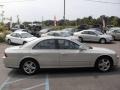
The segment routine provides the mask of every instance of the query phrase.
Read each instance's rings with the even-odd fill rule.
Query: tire
[[[96,61],[95,68],[100,71],[102,72],[106,72],[111,70],[113,66],[113,62],[112,62],[111,58],[107,57],[103,57],[101,58],[100,58]]]
[[[11,44],[11,40],[9,38],[7,41],[10,46]]]
[[[113,37],[112,35],[114,41],[115,40],[116,40],[114,35]]]
[[[82,42],[83,42],[83,38],[81,37],[79,37],[79,41]]]
[[[106,39],[102,38],[101,40],[100,38],[100,43],[103,44],[107,43],[106,42]]]
[[[24,73],[28,75],[32,75],[37,73],[39,70],[39,65],[35,60],[29,59],[31,60],[25,60],[22,62],[21,63],[20,68],[22,71]]]
[[[23,45],[28,42],[24,41],[23,44]]]

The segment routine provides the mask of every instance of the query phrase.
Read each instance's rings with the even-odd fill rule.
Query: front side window
[[[79,47],[80,46],[75,43],[68,40],[58,40],[59,49],[78,49]]]
[[[40,42],[36,45],[34,45],[36,46],[32,48],[35,49],[55,49],[55,40],[51,39],[47,40],[45,40]]]
[[[83,34],[89,34],[88,31],[84,31],[84,32],[81,33]]]

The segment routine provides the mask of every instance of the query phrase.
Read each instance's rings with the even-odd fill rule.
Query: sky
[[[26,21],[42,21],[42,16],[43,18],[43,20],[53,20],[55,15],[56,17],[56,19],[59,20],[63,18],[64,2],[64,0],[0,0],[0,5],[4,5],[4,7],[2,8],[0,8],[0,14],[3,8],[4,12],[5,11],[4,15],[6,16],[4,17],[8,17],[12,16],[13,20],[13,21],[17,21],[17,15],[19,15],[20,19],[21,22]],[[99,17],[101,15],[113,16],[117,16],[120,17],[120,4],[118,4],[102,3],[96,2],[85,0],[66,0],[66,19],[73,20],[79,18],[88,17],[86,16],[91,16],[95,18]],[[101,1],[117,3],[120,3],[120,0],[98,0]]]

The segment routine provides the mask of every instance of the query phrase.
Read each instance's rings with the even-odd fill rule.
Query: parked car
[[[19,29],[17,28],[11,28],[12,33],[13,32]]]
[[[3,57],[5,66],[8,68],[17,68],[21,69],[24,73],[29,74],[29,75],[34,74],[41,68],[67,68],[84,67],[94,67],[103,72],[107,72],[108,71],[118,64],[119,58],[119,56],[117,56],[116,52],[113,51],[108,49],[95,47],[91,47],[83,44],[75,40],[72,40],[61,37],[43,37],[37,39],[22,46],[16,46],[5,49],[5,56]]]
[[[79,31],[87,29],[89,29],[89,26],[85,24],[81,25],[78,27]]]
[[[5,36],[7,37],[5,39],[7,43],[8,41],[8,44],[14,43],[19,44],[24,44],[31,41],[36,39],[38,37],[35,37],[32,35],[26,32],[22,31],[16,31],[14,32]]]
[[[103,44],[112,42],[113,40],[112,36],[110,35],[104,34],[98,31],[94,30],[84,30],[86,31],[82,31],[74,33],[74,35],[79,37],[79,41],[82,41],[80,42],[84,41],[88,41],[99,42]]]
[[[21,31],[28,32],[28,30],[26,29],[18,29],[14,32]]]
[[[74,39],[79,41],[79,38],[77,36],[73,36],[73,34],[68,31],[62,31],[64,30],[60,31],[52,31],[41,35],[41,37],[51,36],[58,37],[63,37],[68,38],[72,40],[73,39],[74,41]]]
[[[39,31],[39,36],[41,36],[41,35],[51,31],[53,30],[50,28],[45,28],[47,29],[43,29]]]
[[[39,24],[30,24],[25,28],[28,28],[29,32],[30,33],[35,36],[37,37],[41,37],[39,35],[39,33],[42,28],[43,27]]]
[[[118,27],[114,27],[116,28],[111,28],[108,32],[107,30],[107,34],[112,35],[114,40],[120,40],[120,28]]]
[[[71,34],[73,34],[75,32],[75,28],[66,28],[61,30],[63,31],[67,32],[66,31]]]

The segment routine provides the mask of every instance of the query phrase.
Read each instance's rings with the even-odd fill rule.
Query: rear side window
[[[48,39],[50,40],[45,40],[40,42],[36,45],[32,48],[34,49],[56,49],[55,44],[55,40],[53,39]]]
[[[18,37],[16,33],[12,33],[11,36],[14,37]]]
[[[80,46],[75,43],[71,41],[67,40],[61,40],[63,39],[59,40],[58,41],[59,49],[78,49],[79,47]]]

